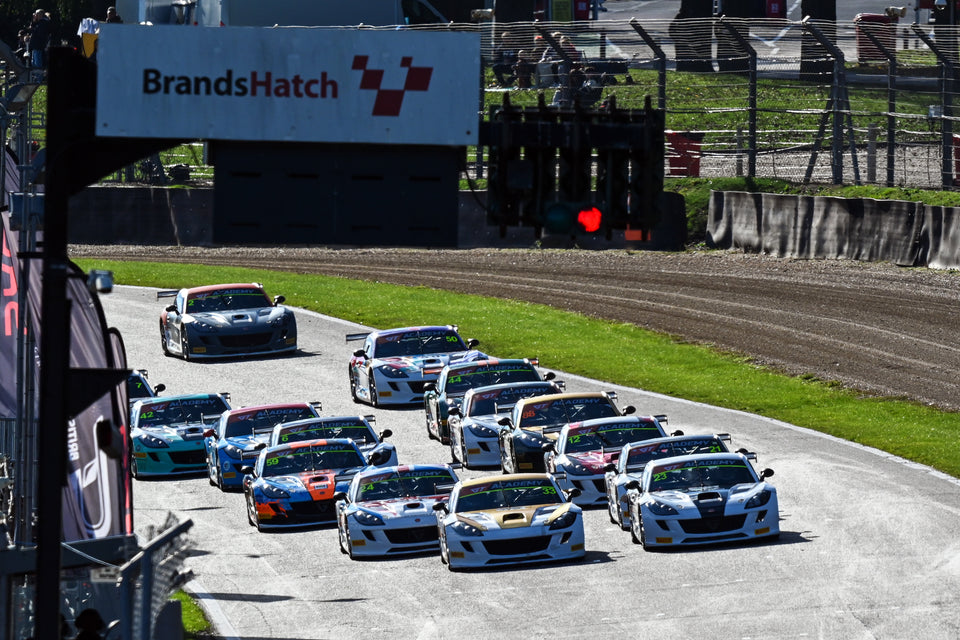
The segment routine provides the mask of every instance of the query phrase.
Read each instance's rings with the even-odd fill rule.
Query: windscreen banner
[[[480,57],[480,34],[403,29],[396,30],[239,27],[212,29],[186,29],[176,26],[102,25],[98,43],[96,135],[104,137],[123,137],[227,140],[465,146],[477,143]]]
[[[18,335],[22,333],[19,323],[19,296],[20,292],[19,261],[17,256],[18,242],[17,236],[10,230],[8,213],[4,212],[0,214],[2,218],[2,239],[2,259],[0,259],[0,320],[0,418],[15,418],[18,412],[17,393],[17,363]]]

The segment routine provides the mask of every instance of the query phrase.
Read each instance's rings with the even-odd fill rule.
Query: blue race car
[[[275,426],[284,423],[318,416],[319,402],[307,403],[288,403],[263,405],[232,409],[223,413],[215,425],[204,432],[207,468],[210,483],[223,490],[242,488],[241,468],[250,462],[243,461],[244,455],[258,452],[262,445],[268,442]]]
[[[348,439],[302,441],[261,449],[253,467],[244,467],[243,486],[248,522],[258,529],[300,527],[336,521],[335,494],[339,491],[345,491],[353,475],[366,467],[384,463],[379,454],[366,458],[355,443]]]
[[[189,474],[203,472],[206,468],[206,455],[204,441],[204,430],[218,420],[223,412],[230,409],[228,393],[208,393],[143,399],[137,401],[131,410],[131,473],[133,477]]]

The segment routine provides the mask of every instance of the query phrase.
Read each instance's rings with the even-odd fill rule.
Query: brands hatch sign
[[[429,31],[297,28],[145,26],[103,24],[98,41],[96,135],[107,137],[120,137],[463,146],[477,143],[478,111],[476,80],[480,63],[480,43],[478,34]]]

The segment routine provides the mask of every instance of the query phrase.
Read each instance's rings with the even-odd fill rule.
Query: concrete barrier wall
[[[894,200],[850,199],[815,196],[797,196],[740,192],[712,192],[707,227],[708,240],[714,246],[785,257],[885,261],[907,266],[929,266],[937,268],[960,268],[960,210],[926,206],[920,203]]]

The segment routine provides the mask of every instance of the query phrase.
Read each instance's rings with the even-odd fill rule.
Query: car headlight
[[[497,437],[497,431],[487,426],[479,424],[471,424],[467,426],[467,430],[476,437]]]
[[[359,510],[354,515],[354,517],[358,523],[367,526],[384,526],[384,521],[380,516],[367,511]]]
[[[386,377],[393,378],[404,378],[408,377],[404,370],[399,368],[387,365],[382,365],[376,368],[380,373]]]
[[[567,528],[574,524],[577,518],[576,513],[569,510],[568,511],[551,522],[549,526],[549,530],[555,530]]]
[[[470,536],[474,537],[483,535],[482,530],[472,525],[457,519],[457,521],[451,525],[451,529],[460,535],[465,536]]]
[[[266,483],[262,485],[262,491],[264,495],[270,498],[289,498],[289,493],[282,489],[271,484]]]
[[[546,439],[541,435],[528,432],[521,429],[517,431],[516,440],[523,445],[532,448],[541,448]]]
[[[210,318],[199,318],[193,317],[191,324],[196,328],[203,330],[213,331],[218,329],[221,327],[226,325],[226,323]]]
[[[569,459],[561,465],[558,465],[558,471],[573,475],[592,475],[594,472],[589,469],[582,464],[572,459]]]
[[[771,491],[765,489],[753,496],[745,503],[744,508],[751,509],[760,507],[768,503],[772,495]]]
[[[227,456],[233,459],[241,459],[243,451],[242,449],[232,444],[228,444],[223,447],[223,453]]]
[[[654,515],[661,516],[677,515],[678,511],[673,506],[657,501],[653,501],[647,505],[648,510]]]
[[[151,448],[169,448],[169,444],[166,440],[150,434],[143,434],[139,437],[139,441],[145,446]]]

